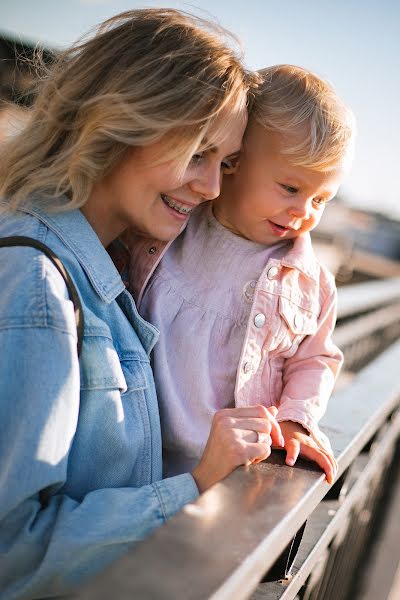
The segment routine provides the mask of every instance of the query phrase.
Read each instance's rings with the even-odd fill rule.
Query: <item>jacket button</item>
[[[148,253],[150,254],[154,254],[156,252],[157,248],[154,246],[153,246],[149,248]]]
[[[264,325],[266,321],[266,318],[264,314],[262,313],[258,313],[254,318],[254,325],[258,328],[262,328]]]
[[[301,314],[299,313],[297,313],[294,318],[294,323],[296,328],[299,329],[302,327],[303,323],[303,318]]]
[[[279,270],[278,267],[274,266],[273,266],[268,269],[267,276],[269,280],[275,279],[278,274]]]

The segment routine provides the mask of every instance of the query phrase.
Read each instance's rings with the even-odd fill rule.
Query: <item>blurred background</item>
[[[329,203],[320,226],[313,235],[317,255],[335,273],[339,293],[339,326],[336,335],[341,338],[346,360],[340,384],[345,387],[362,369],[400,337],[400,186],[397,182],[397,174],[400,170],[400,2],[396,0],[312,0],[279,2],[268,0],[249,0],[245,2],[199,0],[195,3],[122,0],[12,0],[0,0],[0,141],[22,127],[34,98],[32,88],[37,76],[30,62],[39,43],[45,60],[51,62],[52,55],[90,30],[103,20],[124,10],[149,6],[166,6],[179,8],[215,20],[238,36],[241,41],[246,64],[251,70],[279,63],[293,63],[310,69],[331,82],[356,115],[358,132],[354,164],[335,200]],[[391,600],[400,600],[399,535],[400,482],[399,477],[400,441],[390,467],[377,466],[387,479],[376,479],[376,493],[366,489],[364,504],[359,504],[356,521],[370,532],[360,543],[375,548],[370,556],[360,554],[352,571],[362,574],[357,592],[351,590],[349,596],[335,594],[328,597],[364,600],[383,600],[390,596],[383,590],[392,587]],[[374,436],[363,452],[374,453]],[[371,500],[380,510],[371,508]],[[385,522],[381,520],[384,513],[388,515]],[[351,559],[345,554],[345,562]]]
[[[358,134],[354,164],[335,201],[331,203],[314,238],[318,254],[337,276],[338,285],[366,279],[400,275],[400,187],[397,183],[400,139],[400,38],[398,34],[400,22],[400,4],[395,0],[337,0],[333,2],[320,0],[273,2],[269,0],[250,0],[243,2],[199,0],[194,4],[170,0],[166,2],[127,0],[71,0],[64,2],[49,0],[0,0],[0,98],[4,100],[0,114],[0,138],[22,124],[25,115],[20,106],[29,106],[33,98],[29,90],[36,73],[23,59],[31,56],[34,47],[39,43],[45,50],[54,51],[66,46],[90,30],[103,20],[121,11],[142,6],[172,6],[216,20],[241,38],[246,66],[255,69],[278,63],[292,63],[308,68],[331,81],[356,114]]]

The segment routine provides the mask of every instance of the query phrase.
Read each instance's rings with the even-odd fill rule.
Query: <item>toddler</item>
[[[239,161],[222,165],[225,175],[220,196],[212,202],[205,202],[192,211],[183,198],[168,198],[169,206],[178,212],[191,215],[183,232],[169,246],[143,239],[131,246],[130,282],[135,282],[134,292],[141,315],[161,330],[160,339],[154,350],[153,364],[162,418],[165,477],[191,470],[203,452],[213,415],[219,409],[254,405],[275,406],[285,443],[287,465],[293,465],[299,454],[317,463],[325,472],[329,482],[333,481],[336,465],[328,440],[318,427],[342,362],[342,355],[331,339],[336,317],[336,290],[333,277],[314,255],[309,232],[318,225],[327,203],[335,196],[352,153],[354,131],[352,114],[329,84],[305,69],[288,65],[280,65],[261,71],[263,82],[252,106]],[[199,161],[208,159],[202,154],[195,157]]]

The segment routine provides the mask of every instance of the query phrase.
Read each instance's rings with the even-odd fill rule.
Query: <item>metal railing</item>
[[[204,494],[146,540],[84,587],[77,596],[81,600],[101,599],[203,600],[278,599],[327,600],[348,598],[354,584],[354,575],[370,542],[369,536],[377,505],[381,503],[400,435],[400,341],[396,341],[400,318],[400,279],[371,283],[339,289],[339,323],[335,336],[336,341],[341,341],[351,366],[369,363],[354,375],[351,383],[334,394],[322,424],[330,439],[339,464],[338,481],[330,488],[321,472],[312,464],[300,460],[294,469],[285,465],[283,453],[276,450],[268,461],[248,468],[240,468]]]

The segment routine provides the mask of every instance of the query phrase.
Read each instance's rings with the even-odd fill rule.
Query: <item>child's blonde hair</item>
[[[115,166],[129,147],[145,145],[158,140],[167,133],[169,143],[160,162],[175,157],[183,170],[206,135],[208,129],[225,108],[233,114],[239,110],[245,110],[249,91],[255,89],[259,77],[245,70],[234,50],[225,44],[223,37],[229,36],[231,42],[236,40],[229,32],[203,19],[172,9],[138,9],[119,14],[100,25],[94,37],[82,41],[59,56],[42,85],[28,124],[20,134],[2,145],[0,157],[0,194],[8,199],[10,207],[15,208],[30,195],[36,195],[54,205],[57,210],[81,207],[86,202],[93,185]],[[57,198],[65,194],[69,200],[58,207]],[[222,137],[229,127],[229,122],[218,133]]]
[[[332,86],[312,72],[297,66],[283,64],[266,68],[259,71],[263,81],[258,89],[252,110],[251,117],[268,130],[280,134],[284,139],[281,153],[286,155],[294,165],[321,171],[329,170],[338,166],[346,166],[352,156],[355,130],[354,115],[337,94]]]

